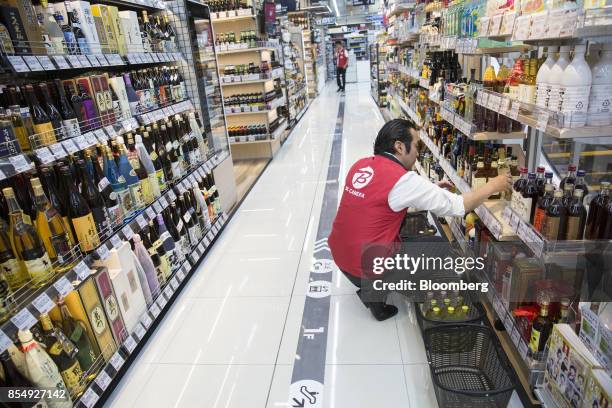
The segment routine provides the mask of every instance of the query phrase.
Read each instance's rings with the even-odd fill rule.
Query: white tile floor
[[[339,99],[332,83],[313,103],[286,143],[249,194],[204,261],[107,403],[109,407],[277,408],[288,407],[287,398],[304,305],[304,297],[312,256],[312,247],[318,223]],[[385,322],[376,322],[360,303],[350,282],[342,275],[334,277],[330,312],[325,381],[324,406],[337,408],[378,407],[405,407],[418,408],[437,407],[420,335],[411,308],[399,299],[393,299],[400,308],[398,317]],[[341,171],[341,180],[355,159],[371,154],[373,141],[383,121],[365,83],[347,85]]]

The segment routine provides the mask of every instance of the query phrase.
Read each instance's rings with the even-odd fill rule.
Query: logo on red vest
[[[371,181],[374,175],[374,171],[370,166],[357,170],[353,176],[352,181],[353,187],[356,189],[360,189],[368,185]]]

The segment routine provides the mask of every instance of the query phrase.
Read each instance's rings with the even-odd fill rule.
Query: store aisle
[[[304,296],[312,260],[313,243],[319,220],[329,158],[340,98],[332,83],[313,103],[286,143],[248,195],[216,243],[107,403],[111,407],[288,407],[287,399],[304,305]],[[331,301],[325,380],[325,407],[413,406],[428,407],[435,404],[422,344],[411,310],[398,300],[401,310],[397,318],[381,323],[374,320],[358,302],[354,289],[344,277],[335,276]],[[341,167],[341,180],[355,159],[371,153],[373,140],[383,121],[369,93],[369,83],[347,86]]]

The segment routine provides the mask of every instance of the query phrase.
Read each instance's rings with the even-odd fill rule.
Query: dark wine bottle
[[[84,160],[80,160],[77,162],[81,179],[80,188],[81,194],[85,199],[90,208],[100,240],[106,239],[110,233],[110,223],[103,197],[86,169],[86,165]]]
[[[583,191],[580,189],[574,189],[573,198],[571,201],[567,211],[567,225],[565,238],[568,240],[580,240],[583,238],[586,216],[586,209],[583,203]]]

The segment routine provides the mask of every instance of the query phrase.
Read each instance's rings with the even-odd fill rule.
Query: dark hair
[[[394,145],[396,141],[400,141],[404,143],[408,153],[410,151],[412,140],[412,134],[410,133],[410,129],[419,130],[419,128],[413,121],[406,119],[393,119],[385,124],[379,131],[374,144],[374,154],[390,153],[395,155],[395,149]]]
[[[336,43],[334,44],[339,45],[343,45],[343,42],[341,41],[336,41]]]

